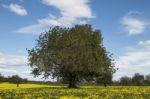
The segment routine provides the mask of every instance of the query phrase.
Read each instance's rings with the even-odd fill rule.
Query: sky
[[[28,59],[27,61],[28,54],[26,48],[30,49],[34,47],[36,43],[35,41],[41,33],[47,30],[52,26],[61,26],[70,27],[76,24],[91,24],[94,29],[100,29],[102,33],[104,40],[104,45],[109,53],[113,53],[113,57],[115,61],[116,68],[119,68],[113,76],[113,80],[117,80],[121,77],[126,75],[130,77],[135,73],[140,73],[145,75],[150,74],[150,13],[150,5],[149,7],[150,1],[148,0],[0,0],[0,73],[5,76],[10,76],[16,74],[24,78],[27,78],[31,80],[44,80],[40,78],[42,77],[35,78],[30,74],[31,70],[30,66],[28,66]]]

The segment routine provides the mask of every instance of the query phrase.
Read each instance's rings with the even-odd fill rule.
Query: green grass
[[[83,86],[79,88],[75,89],[68,89],[67,87],[57,86],[44,85],[32,84],[21,84],[19,88],[17,88],[16,84],[5,83],[1,83],[0,86],[0,99],[150,99],[150,87],[146,86],[128,86],[124,87],[120,86],[109,86],[105,88],[106,87],[100,86]]]

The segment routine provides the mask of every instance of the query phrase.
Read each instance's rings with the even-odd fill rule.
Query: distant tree
[[[146,75],[145,78],[145,83],[146,85],[150,85],[150,74],[148,75]]]
[[[0,82],[4,82],[5,81],[5,77],[0,74]]]
[[[22,83],[28,83],[28,79],[26,78],[23,79],[22,77]]]
[[[133,77],[132,78],[133,85],[134,84],[138,86],[145,84],[144,83],[144,75],[138,74],[140,73],[135,73]]]
[[[82,80],[86,80],[86,78],[95,78],[100,76],[104,73],[107,72],[111,72],[111,73],[115,71],[114,66],[115,65],[111,62],[113,61],[111,57],[103,45],[103,41],[101,33],[99,30],[93,30],[93,28],[89,25],[76,25],[75,27],[69,28],[55,27],[50,29],[48,32],[42,33],[37,41],[37,45],[32,49],[28,50],[29,56],[29,65],[33,68],[32,73],[36,76],[41,75],[43,74],[45,78],[52,76],[53,78],[57,78],[62,79],[68,83],[68,87],[72,88],[76,87],[77,82],[81,81]]]
[[[101,76],[96,78],[96,83],[99,84],[104,84],[105,87],[107,87],[107,84],[111,84],[113,82],[112,79],[112,75],[109,71],[108,73],[105,73],[101,75]]]
[[[124,86],[127,86],[132,84],[132,79],[130,77],[124,76],[120,78],[120,84]]]
[[[17,87],[19,87],[19,84],[22,83],[22,78],[17,75],[14,75],[8,78],[9,80],[9,82],[17,84]]]

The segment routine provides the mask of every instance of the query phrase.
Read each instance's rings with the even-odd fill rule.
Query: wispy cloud
[[[27,70],[25,69],[27,66],[27,57],[25,56],[12,55],[8,55],[3,53],[0,53],[0,73],[1,73],[6,76],[18,74],[18,75],[24,72],[25,71]],[[20,70],[21,69],[23,70]]]
[[[7,68],[11,67],[12,66],[18,66],[27,65],[27,57],[25,56],[9,55],[5,55],[7,54],[0,53],[0,67]]]
[[[58,9],[60,14],[60,16],[56,16],[52,14],[49,14],[48,17],[44,18],[38,20],[37,23],[27,26],[21,28],[17,30],[17,32],[22,33],[36,33],[34,32],[38,33],[45,30],[47,27],[52,25],[53,26],[72,26],[74,24],[78,24],[76,23],[80,24],[85,23],[90,19],[95,18],[95,17],[92,12],[91,7],[89,5],[89,0],[42,0],[42,3],[48,6],[50,6]]]
[[[30,80],[45,80],[41,78],[44,76],[38,76],[40,77],[34,78],[35,77],[31,74],[31,70],[30,66],[27,66],[27,58],[26,56],[12,55],[5,54],[0,52],[0,73],[5,76],[7,76],[16,75],[16,74],[22,77],[22,78],[26,78]]]
[[[137,45],[133,47],[130,47],[130,50],[128,47],[128,50],[124,53],[126,54],[124,54],[117,59],[116,60],[116,65],[119,69],[115,75],[116,79],[120,78],[122,76],[126,75],[131,76],[135,73],[138,72],[144,74],[148,74],[150,70],[150,40],[146,40],[148,41],[139,41]]]
[[[144,33],[144,32],[147,27],[149,23],[142,19],[135,17],[141,15],[141,13],[136,11],[131,11],[133,12],[130,12],[122,18],[121,23],[126,32],[128,32],[129,35],[136,35]]]
[[[43,25],[39,23],[35,24],[34,24],[27,26],[23,27],[15,31],[15,32],[20,33],[33,34],[38,34],[42,32],[46,29],[47,29],[48,26],[47,25]]]
[[[5,5],[2,6],[5,8],[6,8],[12,12],[16,14],[21,16],[25,16],[29,14],[28,13],[26,9],[20,5],[11,3],[9,6]]]

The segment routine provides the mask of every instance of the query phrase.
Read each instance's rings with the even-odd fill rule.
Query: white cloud
[[[88,4],[89,2],[89,0],[60,0],[62,1],[58,0],[43,0],[43,3],[47,5],[53,6],[59,9],[62,16],[62,17],[73,18],[85,18],[83,17],[87,18],[91,18],[95,17],[93,16],[90,8]]]
[[[129,35],[135,35],[144,33],[144,32],[147,27],[149,23],[144,20],[137,18],[134,16],[138,16],[142,13],[135,11],[137,12],[130,12],[125,16],[122,18],[121,23],[123,27],[125,30],[126,31],[127,31]]]
[[[148,50],[150,47],[150,40],[146,40],[148,41],[139,41],[139,45],[145,46]]]
[[[150,70],[150,40],[146,40],[148,41],[139,41],[137,46],[131,47],[129,51],[128,49],[126,53],[125,51],[125,54],[121,56],[117,59],[116,60],[116,64],[117,68],[118,68],[120,69],[116,72],[115,76],[115,79],[117,79],[125,75],[130,76],[131,76],[135,73],[148,74]]]
[[[24,33],[28,34],[32,33],[33,34],[38,34],[44,31],[48,26],[44,25],[37,23],[39,24],[28,25],[30,26],[23,27],[17,30],[16,32],[20,33]]]
[[[26,78],[30,80],[45,80],[40,78],[42,78],[42,76],[36,78],[35,79],[31,73],[31,69],[30,66],[27,66],[27,58],[26,56],[12,55],[7,55],[0,52],[0,73],[5,76],[8,77],[6,76],[16,75],[16,74],[22,77],[22,78]]]
[[[25,8],[17,4],[12,4],[14,3],[10,4],[9,6],[5,5],[3,5],[3,7],[8,9],[12,12],[16,14],[21,16],[25,16],[28,15],[28,14]]]
[[[48,17],[41,19],[39,19],[37,23],[21,28],[17,30],[17,32],[22,33],[33,33],[37,32],[38,33],[46,29],[47,29],[47,27],[52,25],[53,26],[72,26],[74,24],[78,24],[76,23],[80,24],[85,23],[90,19],[96,17],[92,14],[91,7],[89,5],[89,0],[42,0],[43,4],[54,7],[55,8],[57,8],[60,14],[60,16],[56,16],[51,14],[50,13]]]
[[[18,74],[24,73],[23,72],[27,70],[23,68],[27,65],[27,57],[25,56],[12,55],[8,55],[1,53],[0,54],[0,73],[1,73],[6,76]],[[21,69],[23,70],[20,70]]]
[[[0,67],[8,68],[9,67],[14,66],[18,66],[27,65],[27,57],[23,56],[11,55],[6,55],[2,53],[0,55]]]

